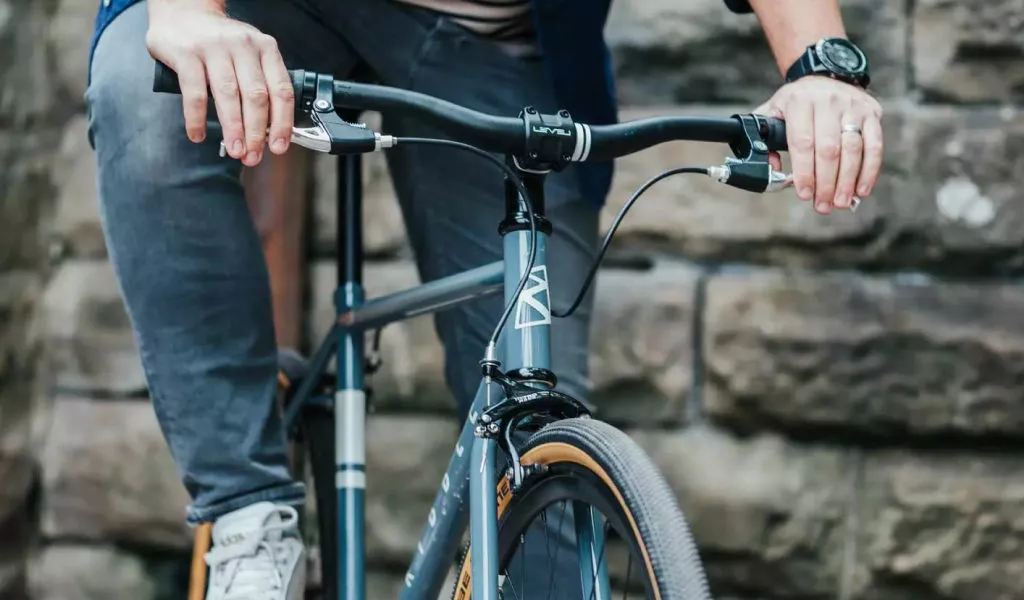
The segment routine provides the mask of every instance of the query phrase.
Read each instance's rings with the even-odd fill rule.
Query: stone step
[[[915,279],[872,278],[850,273],[823,274],[743,271],[717,277],[708,284],[704,342],[706,413],[716,420],[745,429],[764,427],[782,428],[817,437],[835,435],[901,439],[908,434],[942,440],[950,437],[1024,441],[1024,330],[1024,287],[993,283],[946,283]]]

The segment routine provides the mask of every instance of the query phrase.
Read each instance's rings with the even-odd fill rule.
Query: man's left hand
[[[755,112],[784,119],[787,127],[787,139],[795,188],[800,199],[814,201],[814,210],[826,215],[834,208],[851,208],[854,195],[862,199],[868,196],[874,188],[881,168],[883,152],[883,139],[881,123],[882,108],[878,101],[861,88],[822,76],[807,76],[782,87]],[[776,154],[771,159],[778,170],[781,162]]]

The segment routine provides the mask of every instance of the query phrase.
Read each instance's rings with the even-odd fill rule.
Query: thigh
[[[262,251],[239,180],[240,162],[218,156],[219,137],[212,134],[197,145],[186,137],[180,96],[152,92],[154,62],[146,48],[147,15],[145,3],[138,3],[119,15],[105,30],[95,49],[86,99],[89,117],[89,134],[95,148],[101,213],[108,250],[138,337],[139,347],[156,396],[198,397],[189,386],[221,386],[211,394],[241,402],[250,398],[236,389],[239,381],[273,380],[274,344],[268,280]],[[238,16],[266,25],[273,21],[281,26],[281,39],[295,40],[319,30],[308,15],[279,0],[255,0],[231,3]],[[322,52],[331,53],[333,35],[321,34],[320,45],[308,40],[282,43],[283,48],[298,51],[317,45]]]
[[[504,215],[503,177],[496,167],[469,153],[453,149],[424,146],[399,147],[389,153],[389,163],[422,279],[428,280],[446,276],[502,258],[502,241],[497,228]],[[443,19],[434,18],[426,44],[412,66],[406,87],[490,113],[516,116],[526,104],[547,111],[558,110],[541,62],[510,57],[496,46]],[[597,249],[598,211],[583,200],[571,172],[549,174],[546,186],[547,215],[555,228],[547,248],[551,301],[556,310],[565,310],[575,298]],[[437,327],[446,349],[446,376],[465,414],[480,380],[479,361],[504,304],[501,296],[493,296],[437,315]],[[552,367],[560,379],[559,388],[583,398],[587,391],[587,349],[591,300],[589,296],[572,317],[552,323]],[[438,134],[414,120],[385,116],[384,130],[395,135],[429,136]]]

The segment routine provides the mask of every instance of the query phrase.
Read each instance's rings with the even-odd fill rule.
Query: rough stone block
[[[57,93],[58,87],[52,74],[50,49],[39,41],[47,39],[48,24],[57,4],[56,0],[41,0],[33,2],[0,2],[0,63],[0,127],[10,124],[19,127],[52,115],[57,108],[60,97]],[[9,165],[6,160],[0,164]]]
[[[1020,599],[1020,583],[1024,577],[1024,472],[1016,455],[979,455],[966,452],[942,452],[926,455],[900,451],[869,452],[865,460],[865,495],[858,519],[858,591],[853,597],[859,600],[946,598],[952,600],[972,600],[977,598]]]
[[[112,266],[104,261],[70,261],[63,264],[48,284],[43,303],[43,316],[49,355],[56,384],[61,387],[85,392],[122,393],[144,392],[148,387]]]
[[[158,587],[148,574],[144,561],[132,554],[109,546],[95,545],[59,544],[47,546],[34,561],[30,569],[30,584],[34,600],[106,600],[116,598],[130,598],[134,600],[158,600]]]
[[[927,98],[934,100],[971,103],[992,102],[1019,103],[1024,97],[1024,22],[1024,3],[1019,0],[916,0],[913,4],[912,59],[916,83]]]
[[[83,98],[88,78],[90,45],[98,8],[97,3],[91,0],[59,0],[58,5],[48,24],[48,33],[47,40],[51,45],[57,68],[60,84],[65,95],[77,103],[85,103]]]
[[[910,111],[909,106],[904,118],[905,128],[902,138],[891,145],[886,154],[894,174],[893,197],[878,197],[873,203],[886,203],[885,232],[867,245],[880,245],[885,251],[874,263],[901,268],[916,268],[968,277],[1018,275],[1024,272],[1024,207],[1020,201],[1021,171],[1024,164],[1024,113],[1017,109],[939,107]]]
[[[7,132],[3,130],[3,95],[9,92],[0,78],[0,166],[0,214],[4,227],[4,233],[0,238],[0,272],[17,269],[44,268],[47,262],[48,224],[52,208],[53,187],[51,179],[54,147],[58,145],[60,134],[56,128],[39,126],[30,132]],[[0,43],[0,57],[4,53]]]
[[[106,257],[106,247],[100,219],[96,174],[96,157],[89,145],[87,134],[87,122],[85,116],[76,116],[67,124],[57,157],[61,167],[53,172],[54,183],[58,190],[53,227],[61,255],[80,257],[102,258]]]
[[[681,422],[693,383],[694,314],[699,270],[682,264],[663,262],[650,271],[636,271],[607,269],[600,271],[596,283],[595,307],[592,320],[589,368],[593,392],[592,397],[600,418],[611,422],[649,425]]]
[[[366,507],[368,559],[381,564],[407,564],[412,557],[420,534],[427,521],[428,514],[458,437],[458,424],[453,417],[435,417],[424,415],[373,415],[368,419],[367,436],[367,503]]]
[[[799,446],[767,433],[742,440],[709,426],[701,425],[673,431],[630,431],[631,435],[650,455],[677,494],[703,558],[715,597],[763,592],[774,598],[836,598],[842,570],[843,546],[853,487],[851,461],[844,451],[822,447]]]
[[[680,174],[657,183],[629,211],[616,237],[615,248],[662,252],[710,260],[781,264],[792,266],[919,270],[963,276],[1018,274],[1024,271],[1024,212],[1018,199],[1020,165],[1024,159],[1024,126],[1018,110],[987,108],[960,110],[893,103],[887,106],[884,121],[886,151],[882,177],[873,194],[854,213],[838,210],[827,216],[818,215],[790,190],[775,194],[756,195],[726,187],[706,177]],[[673,142],[623,158],[618,164],[614,186],[601,220],[606,228],[627,199],[645,181],[664,170],[680,166],[720,164],[729,150],[725,145]],[[728,116],[742,107],[685,106],[623,112],[626,119],[665,114]]]
[[[134,543],[160,547],[185,548],[191,545],[191,534],[185,520],[185,512],[189,501],[158,426],[151,404],[144,401],[94,401],[64,397],[56,399],[50,432],[42,458],[43,488],[41,526],[44,536],[53,539],[69,538]]]
[[[41,293],[41,279],[30,272],[15,272],[0,275],[0,483],[0,523],[5,523],[16,512],[23,508],[35,476],[34,445],[34,428],[38,414],[40,366],[40,345],[34,325],[35,308]]]
[[[619,96],[624,104],[645,105],[681,102],[736,102],[749,104],[752,109],[771,96],[780,84],[779,71],[756,18],[752,15],[735,15],[727,10],[722,0],[678,2],[671,0],[621,0],[613,3],[606,34],[613,53]],[[902,95],[907,87],[906,0],[846,0],[840,4],[849,36],[863,48],[871,64],[874,90],[886,98]]]
[[[1021,437],[1024,432],[1024,319],[1024,288],[998,283],[954,284],[918,279],[869,278],[852,274],[787,274],[776,272],[746,272],[718,277],[708,283],[705,340],[706,410],[713,418],[744,428],[777,427],[812,435],[836,433],[891,437],[908,435],[935,436],[943,435]]]
[[[407,245],[405,228],[387,167],[385,157],[381,152],[362,155],[363,171],[363,234],[364,250],[368,256],[375,257],[394,255]],[[314,218],[311,228],[314,252],[323,256],[334,256],[338,229],[337,198],[337,181],[338,157],[320,154],[315,155],[315,194],[312,202]],[[365,123],[379,131],[380,125],[380,114],[366,113]]]

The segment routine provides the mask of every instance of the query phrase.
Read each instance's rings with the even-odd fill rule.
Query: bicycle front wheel
[[[613,592],[615,597],[645,597],[657,600],[710,600],[706,578],[693,538],[675,496],[646,453],[625,433],[601,421],[585,418],[559,421],[536,432],[522,449],[521,464],[537,467],[514,494],[508,475],[498,481],[498,580],[505,600],[528,598],[602,598],[598,590]],[[467,600],[472,596],[471,548],[462,560],[452,599]],[[591,542],[591,553],[578,553],[582,536]],[[628,560],[625,567],[616,568],[611,558]],[[595,537],[585,531],[593,523]],[[583,554],[591,554],[596,560],[588,560]]]

